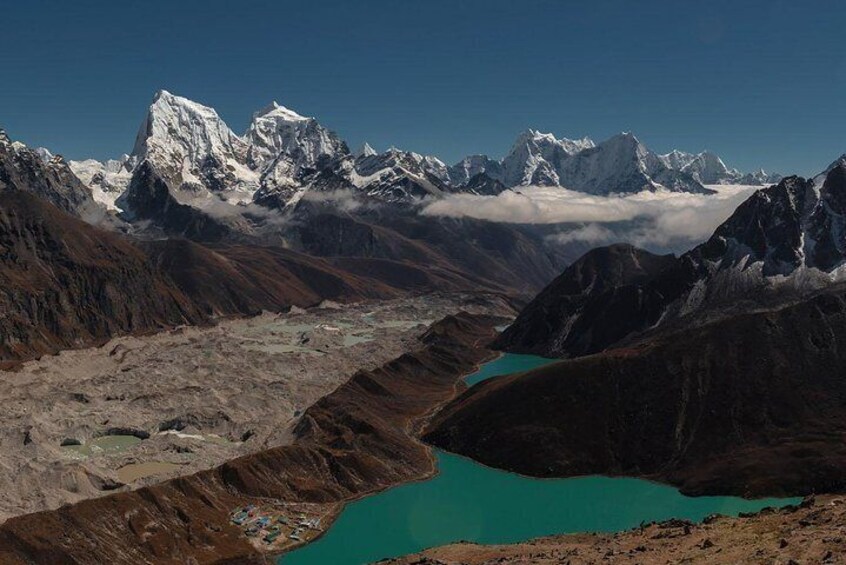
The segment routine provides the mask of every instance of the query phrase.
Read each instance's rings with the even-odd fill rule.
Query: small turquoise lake
[[[643,521],[683,518],[698,521],[713,513],[730,515],[798,502],[800,499],[768,499],[748,500],[732,497],[685,497],[672,487],[637,479],[594,476],[564,479],[533,479],[489,468],[453,454],[436,452],[439,474],[431,480],[402,485],[349,504],[326,534],[315,542],[280,558],[281,565],[322,564],[359,565],[461,540],[483,543],[511,543],[545,535],[588,531],[611,532],[636,527]],[[466,379],[469,384],[500,375],[527,370],[551,362],[536,356],[507,354],[486,364]]]
[[[557,360],[531,355],[507,353],[496,359],[484,364],[475,372],[464,378],[465,382],[469,387],[481,381],[498,376],[527,371],[551,363]]]

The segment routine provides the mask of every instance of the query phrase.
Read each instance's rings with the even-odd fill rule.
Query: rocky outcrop
[[[132,212],[125,216],[136,222],[151,222],[155,229],[169,237],[184,237],[204,241],[218,241],[233,233],[234,227],[231,223],[211,215],[195,207],[181,203],[174,197],[170,188],[162,175],[150,161],[144,161],[135,170],[126,192],[117,201],[117,205]]]
[[[483,172],[477,174],[470,178],[466,184],[462,186],[463,191],[472,194],[494,196],[504,192],[508,188],[501,182]]]

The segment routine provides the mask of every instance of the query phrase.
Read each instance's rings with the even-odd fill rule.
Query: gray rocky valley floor
[[[304,409],[348,379],[355,371],[375,368],[415,346],[425,324],[460,310],[510,315],[512,311],[499,299],[440,294],[406,299],[340,306],[331,303],[306,311],[296,309],[286,314],[264,314],[253,318],[221,321],[214,327],[184,327],[155,335],[119,337],[98,348],[69,351],[26,363],[19,371],[3,373],[0,385],[4,406],[0,416],[0,519],[41,510],[206,469],[238,456],[289,443],[291,426]]]

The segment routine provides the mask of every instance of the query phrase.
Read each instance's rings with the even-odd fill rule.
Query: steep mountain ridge
[[[303,171],[317,168],[319,163],[327,163],[350,154],[348,147],[336,134],[323,127],[313,118],[304,117],[274,101],[268,106],[255,114],[244,139],[248,146],[246,161],[253,170],[261,171],[261,185],[270,189],[298,184]]]
[[[62,157],[29,148],[21,143],[11,141],[4,130],[0,129],[0,194],[10,191],[21,191],[33,194],[50,202],[57,207],[75,216],[90,219],[100,218],[104,213],[95,201],[91,192],[73,173]]]
[[[189,204],[209,198],[210,193],[222,193],[234,201],[249,201],[258,186],[258,174],[245,165],[247,153],[249,146],[243,139],[232,132],[215,110],[163,90],[157,93],[140,128],[131,157],[133,163],[140,164],[146,160],[152,162],[165,181],[171,186],[174,197],[182,203]]]
[[[0,319],[0,361],[6,362],[29,358],[43,353],[95,343],[117,334],[152,330],[187,323],[201,323],[209,321],[191,300],[171,285],[163,275],[152,268],[143,252],[121,236],[97,229],[64,213],[27,192],[4,194],[0,208],[0,278],[0,302],[3,315]]]
[[[531,129],[519,135],[508,154],[502,161],[503,175],[501,181],[508,186],[537,185],[561,185],[559,171],[562,163],[581,151],[595,146],[592,140],[585,138],[581,140],[559,139],[548,133],[542,133]]]
[[[660,263],[662,267],[637,280],[621,281],[610,289],[579,288],[575,280],[584,259],[567,270],[530,304],[498,341],[499,347],[514,351],[529,351],[550,356],[570,357],[597,352],[643,333],[728,315],[744,310],[768,307],[797,300],[842,278],[846,250],[846,163],[830,169],[821,187],[813,180],[789,177],[777,184],[757,191],[739,206],[729,219],[719,226],[710,239],[677,259]],[[624,256],[608,254],[599,271],[607,277],[623,267]],[[585,257],[596,256],[596,250]]]

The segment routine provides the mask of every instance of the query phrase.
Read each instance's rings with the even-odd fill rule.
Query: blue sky
[[[379,150],[391,145],[436,155],[451,163],[470,152],[502,156],[520,131],[530,127],[562,136],[604,138],[620,131],[632,131],[655,151],[712,149],[733,166],[803,174],[816,172],[846,150],[846,56],[842,31],[846,16],[846,3],[832,1],[574,2],[544,0],[330,1],[161,1],[27,0],[3,5],[3,48],[0,52],[0,123],[14,139],[45,146],[72,158],[114,156],[130,150],[138,127],[155,91],[163,88],[214,107],[236,132],[244,130],[253,112],[274,99],[333,128],[354,147],[366,139]]]

